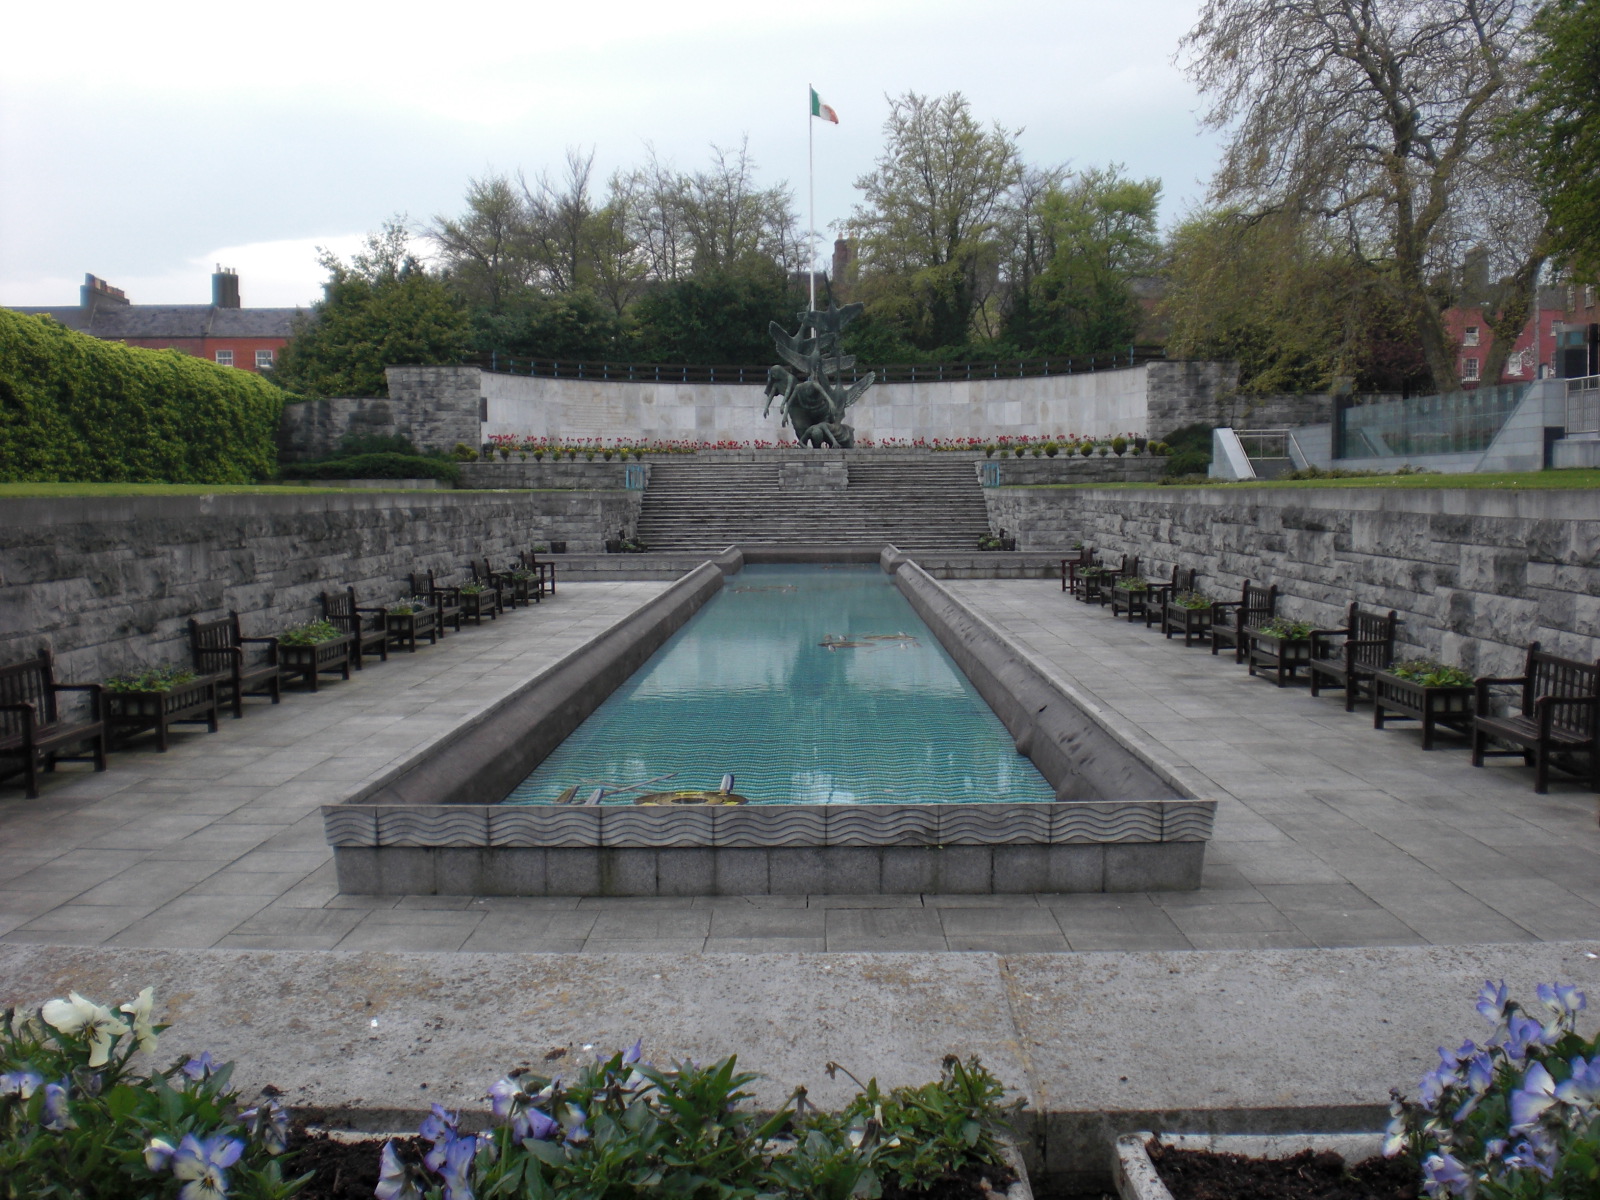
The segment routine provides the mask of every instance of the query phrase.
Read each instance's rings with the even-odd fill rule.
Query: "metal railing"
[[[1289,448],[1292,432],[1286,428],[1276,430],[1235,430],[1236,434],[1249,459],[1287,459],[1291,457]]]
[[[1336,408],[1334,458],[1391,457],[1409,458],[1423,455],[1474,453],[1486,450],[1520,403],[1527,390],[1528,384],[1507,384],[1468,391],[1353,404]]]
[[[1600,376],[1567,379],[1566,396],[1566,415],[1565,426],[1567,435],[1579,433],[1600,433]]]
[[[1166,357],[1160,347],[1129,345],[1125,350],[1095,355],[953,363],[864,365],[844,371],[840,377],[853,383],[870,370],[880,383],[949,382],[1065,375],[1126,368]],[[769,365],[718,365],[557,361],[508,356],[497,352],[468,359],[467,363],[496,373],[594,381],[765,385]]]

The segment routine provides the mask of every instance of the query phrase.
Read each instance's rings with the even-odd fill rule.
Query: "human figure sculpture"
[[[845,413],[875,382],[875,373],[869,372],[846,388],[839,377],[854,366],[855,358],[842,352],[842,329],[863,310],[860,302],[841,308],[830,302],[827,310],[798,312],[799,330],[792,336],[775,321],[768,325],[779,356],[789,366],[775,365],[768,370],[764,416],[769,415],[774,398],[780,400],[781,419],[793,429],[800,442],[806,446],[848,449],[854,446],[854,429],[844,421]]]

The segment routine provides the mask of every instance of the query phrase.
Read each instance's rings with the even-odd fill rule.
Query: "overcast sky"
[[[682,169],[703,165],[710,142],[733,146],[746,134],[764,183],[788,180],[805,220],[808,82],[840,113],[841,125],[816,125],[816,223],[824,232],[856,202],[852,184],[881,151],[887,94],[964,92],[980,120],[1018,128],[1030,163],[1125,164],[1132,174],[1162,179],[1164,224],[1202,197],[1217,156],[1215,137],[1198,133],[1195,94],[1171,60],[1200,0],[987,0],[822,0],[796,5],[735,0],[357,4],[342,0],[247,5],[89,0],[75,4],[18,4],[8,8],[0,86],[0,304],[75,304],[84,271],[101,275],[140,303],[207,303],[213,263],[237,267],[246,306],[306,304],[320,296],[316,245],[346,253],[391,214],[422,224],[437,213],[457,213],[470,176],[558,168],[567,146],[595,147],[599,174],[642,161],[646,142]]]

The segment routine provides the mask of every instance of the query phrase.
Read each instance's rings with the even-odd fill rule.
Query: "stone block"
[[[694,847],[678,847],[656,849],[656,881],[654,894],[665,896],[690,896],[714,894],[716,882],[716,850],[708,846]]]
[[[823,872],[813,891],[823,894],[875,894],[881,890],[881,850],[877,848],[841,846],[829,846],[822,854]]]
[[[551,848],[546,851],[546,894],[553,896],[596,896],[602,894],[601,850],[598,846],[582,848]]]
[[[822,847],[792,846],[774,846],[768,852],[769,893],[776,895],[804,895],[815,891],[817,882],[823,878],[826,869],[823,859],[826,850]]]
[[[948,845],[938,849],[934,885],[928,890],[945,894],[988,894],[994,891],[992,847],[977,845]]]
[[[938,847],[888,846],[881,851],[881,889],[884,894],[917,894],[935,891],[939,881],[938,866],[939,858],[943,851]]]
[[[542,896],[546,894],[547,880],[547,852],[544,848],[522,847],[505,847],[488,850],[484,855],[481,875],[483,895],[504,896]]]
[[[658,851],[654,849],[602,848],[600,852],[600,894],[612,896],[649,896],[658,894]]]
[[[1200,887],[1206,842],[1166,842],[1155,843],[1110,845],[1103,847],[1105,865],[1104,891],[1111,892],[1192,890]]]
[[[486,887],[485,861],[499,852],[482,847],[474,848],[443,847],[436,850],[435,867],[435,895],[465,896],[491,894]]]
[[[349,848],[335,849],[336,872],[340,893],[358,895],[435,894],[435,849],[421,847]]]
[[[713,892],[718,895],[764,895],[769,893],[768,850],[764,848],[742,848],[720,847],[715,849],[713,861]]]
[[[1065,844],[1048,846],[1046,881],[1042,891],[1067,893],[1098,892],[1106,890],[1106,845]]]

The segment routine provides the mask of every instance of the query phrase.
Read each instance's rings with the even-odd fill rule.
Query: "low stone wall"
[[[523,460],[513,453],[512,459],[462,464],[460,487],[472,489],[545,489],[622,490],[624,485],[627,466],[643,466],[646,481],[649,477],[649,463],[595,460]]]
[[[86,683],[138,666],[188,663],[187,619],[213,619],[238,610],[247,635],[262,635],[320,616],[319,593],[353,584],[364,603],[402,595],[409,571],[433,568],[444,578],[458,577],[470,558],[503,560],[538,543],[565,539],[573,552],[599,552],[618,528],[635,529],[640,493],[619,491],[478,493],[352,491],[346,494],[304,493],[14,499],[0,501],[0,662],[17,662],[48,646],[57,657],[60,679]]]
[[[1600,657],[1600,519],[1593,492],[1578,489],[1499,492],[1483,489],[1160,488],[1126,490],[986,488],[991,522],[1016,533],[1021,551],[1065,550],[1079,539],[1111,555],[1140,553],[1148,573],[1165,572],[1173,563],[1197,569],[1207,593],[1236,596],[1245,579],[1278,585],[1285,613],[1327,628],[1337,623],[1349,601],[1401,614],[1400,653],[1436,656],[1480,674],[1516,674],[1528,641],[1537,640],[1549,651],[1588,661]]]
[[[481,423],[484,408],[478,367],[388,367],[386,373],[390,398],[332,398],[285,404],[279,428],[279,459],[288,462],[319,458],[336,448],[346,435],[406,436],[417,448],[448,452],[460,443],[476,450],[482,442]]]
[[[978,455],[978,462],[999,464],[1000,486],[1029,486],[1059,484],[1079,484],[1152,482],[1163,476],[1166,458],[1146,455],[1104,456],[1059,455],[1054,458],[1045,456],[1003,457],[997,453],[992,459]],[[981,464],[977,469],[981,474],[984,468]]]

